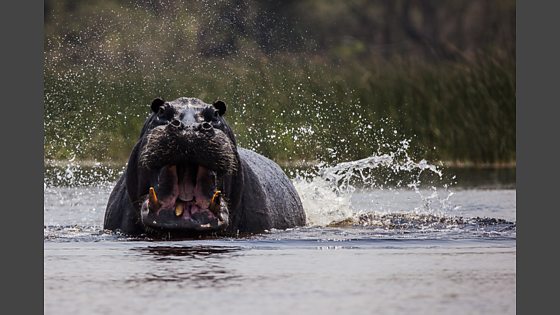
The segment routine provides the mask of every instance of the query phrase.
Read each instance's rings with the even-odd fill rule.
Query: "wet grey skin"
[[[208,234],[228,235],[236,233],[256,233],[271,229],[283,229],[304,225],[306,220],[301,201],[291,181],[276,163],[265,157],[252,151],[237,147],[235,137],[224,118],[226,104],[220,100],[208,105],[199,99],[183,97],[170,102],[157,98],[151,104],[152,113],[145,122],[139,138],[130,155],[125,171],[116,184],[109,198],[104,219],[104,228],[129,234],[195,235]]]

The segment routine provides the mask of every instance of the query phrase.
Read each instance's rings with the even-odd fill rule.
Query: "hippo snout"
[[[212,136],[215,134],[214,131],[214,127],[208,122],[189,124],[188,125],[177,119],[173,119],[168,125],[170,129],[174,129],[192,131],[202,132],[203,133]]]

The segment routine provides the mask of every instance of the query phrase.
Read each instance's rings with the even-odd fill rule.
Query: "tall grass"
[[[76,159],[125,161],[149,112],[148,105],[154,97],[161,96],[168,100],[183,96],[197,97],[209,103],[220,98],[229,105],[226,117],[236,133],[240,145],[254,149],[278,161],[323,160],[349,160],[363,157],[383,148],[383,144],[411,138],[418,154],[428,158],[449,161],[494,162],[515,161],[515,61],[512,57],[484,52],[471,62],[431,62],[397,58],[388,61],[374,58],[367,60],[329,60],[325,57],[308,54],[282,54],[267,56],[256,53],[220,58],[193,58],[184,62],[158,65],[147,70],[133,67],[109,68],[79,66],[45,66],[45,156],[49,159]]]

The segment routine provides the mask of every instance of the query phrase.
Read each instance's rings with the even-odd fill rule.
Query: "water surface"
[[[102,230],[103,215],[111,184],[66,186],[46,185],[44,212],[44,308],[46,314],[169,314],[173,313],[218,314],[286,314],[373,314],[515,314],[516,222],[515,189],[478,189],[471,185],[447,190],[430,188],[356,189],[346,195],[332,192],[328,195],[315,183],[296,183],[305,205],[309,223],[306,227],[235,238],[211,238],[191,240],[154,240],[144,237],[133,238]],[[511,183],[501,186],[511,188]]]

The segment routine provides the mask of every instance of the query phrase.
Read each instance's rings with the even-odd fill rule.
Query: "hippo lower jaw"
[[[216,172],[199,165],[185,164],[181,165],[170,165],[162,167],[159,171],[154,172],[154,179],[151,183],[148,193],[142,197],[141,216],[142,223],[147,227],[158,230],[165,231],[169,230],[188,233],[190,231],[205,232],[220,231],[225,229],[229,222],[229,210],[218,185],[219,181]]]

